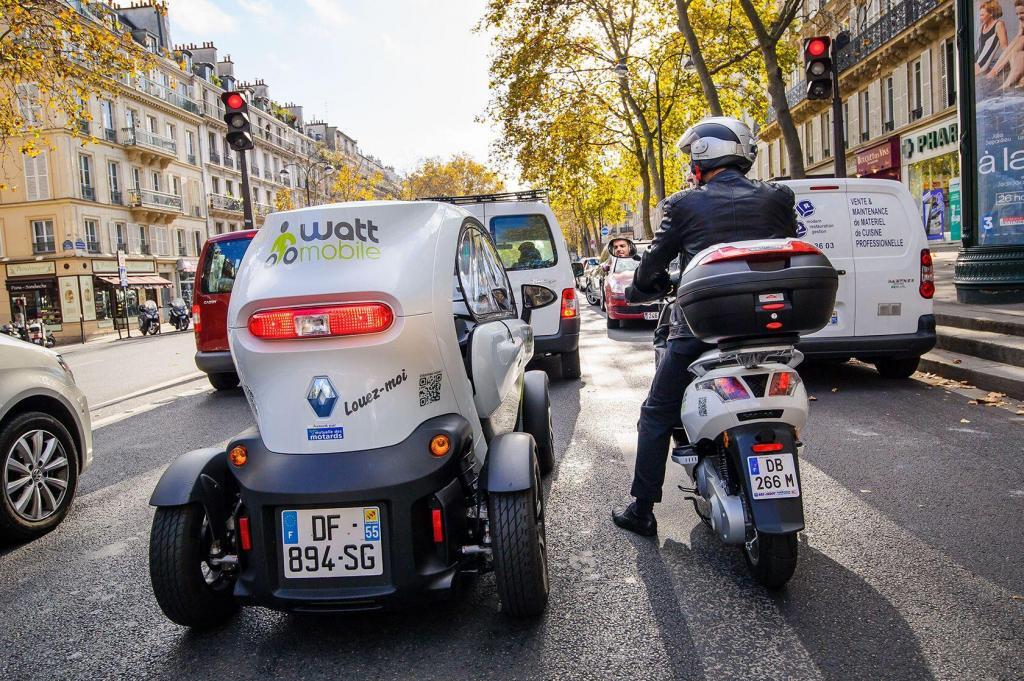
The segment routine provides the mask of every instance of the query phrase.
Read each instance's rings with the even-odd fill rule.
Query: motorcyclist
[[[756,157],[756,140],[746,124],[730,117],[710,117],[702,120],[687,130],[678,144],[681,152],[688,155],[697,186],[674,194],[665,201],[662,222],[634,275],[633,284],[626,291],[627,300],[636,303],[658,299],[668,292],[672,285],[666,268],[679,255],[682,270],[697,252],[719,243],[755,239],[795,237],[796,223],[793,191],[784,186],[745,178]],[[644,536],[653,536],[658,530],[652,507],[661,500],[671,434],[679,424],[683,395],[690,379],[687,367],[710,347],[693,336],[678,303],[673,303],[667,350],[658,366],[649,393],[641,407],[634,477],[630,492],[634,500],[625,510],[613,511],[613,520],[618,526]]]

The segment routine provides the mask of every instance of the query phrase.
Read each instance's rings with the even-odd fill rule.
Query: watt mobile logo
[[[310,226],[300,222],[298,238],[289,231],[290,224],[287,220],[281,224],[280,230],[281,234],[275,239],[266,262],[267,266],[273,266],[279,263],[289,265],[297,261],[304,262],[330,260],[346,261],[351,260],[376,260],[380,258],[381,248],[372,244],[378,244],[377,231],[380,227],[371,220],[364,221],[356,218],[354,224],[344,221],[326,221],[323,225],[318,221],[313,221]]]

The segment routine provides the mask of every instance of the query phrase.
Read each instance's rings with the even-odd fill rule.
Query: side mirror
[[[602,271],[606,273],[610,272],[610,263],[606,262],[601,265],[601,267]]]
[[[577,278],[583,276],[584,272],[584,267],[582,263],[578,262],[573,262],[571,265],[574,277]]]
[[[638,254],[634,254],[632,257],[633,260],[638,261],[638,262],[642,260],[641,256]]]
[[[522,309],[521,320],[530,324],[532,310],[546,306],[557,300],[556,294],[551,290],[545,287],[537,285],[526,284],[521,287]]]

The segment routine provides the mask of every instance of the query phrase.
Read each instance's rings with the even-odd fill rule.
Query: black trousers
[[[634,477],[630,492],[633,497],[661,502],[672,430],[681,425],[680,417],[684,391],[694,376],[687,371],[689,365],[705,352],[714,347],[695,338],[689,337],[668,340],[666,351],[658,367],[648,395],[641,407],[641,414],[638,426],[638,438]]]

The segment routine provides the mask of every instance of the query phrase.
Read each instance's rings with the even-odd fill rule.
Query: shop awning
[[[127,275],[128,287],[158,288],[163,287],[173,287],[173,283],[161,277],[156,275]],[[120,287],[120,279],[116,276],[102,276],[98,279]]]

